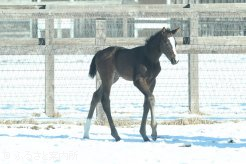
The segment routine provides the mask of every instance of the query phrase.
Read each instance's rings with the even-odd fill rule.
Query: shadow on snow
[[[190,136],[192,137],[184,136],[164,135],[159,135],[157,141],[151,141],[151,143],[157,143],[178,144],[196,146],[207,147],[228,148],[246,148],[246,138],[244,139],[239,139],[235,141],[229,137],[227,138],[212,137],[206,136]],[[72,137],[68,135],[38,135],[22,134],[18,134],[13,136],[8,134],[0,134],[0,137],[7,137],[28,138],[35,138],[56,139],[75,139],[83,141],[88,141],[111,142],[115,142],[115,141],[111,136],[107,134],[107,138],[103,137],[104,138],[98,138],[98,134],[93,134],[92,138],[88,139],[84,139],[79,137]],[[121,133],[122,138],[122,142],[131,143],[139,143],[144,142],[142,139],[141,135],[137,134]],[[105,134],[101,134],[99,135],[105,136]]]
[[[160,140],[170,144],[178,144],[176,143],[183,144],[190,144],[195,146],[208,147],[227,148],[246,148],[246,139],[241,139],[235,140],[229,137],[227,138],[212,137],[204,136],[193,136],[189,137],[185,136],[180,136],[162,135],[164,136],[159,136],[159,139],[162,139]]]

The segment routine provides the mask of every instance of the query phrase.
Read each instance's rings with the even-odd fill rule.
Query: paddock
[[[246,101],[246,20],[246,3],[186,4],[120,4],[121,0],[102,4],[75,1],[67,2],[43,2],[39,0],[31,3],[26,0],[20,4],[8,3],[0,4],[0,119],[0,157],[1,163],[102,163],[127,163],[131,164],[144,163],[245,163],[246,143],[245,135]],[[112,87],[111,98],[112,114],[122,141],[116,143],[111,136],[105,117],[99,104],[91,127],[90,140],[83,139],[83,127],[89,108],[92,95],[100,83],[100,78],[90,79],[88,75],[89,65],[93,56],[97,51],[113,45],[131,48],[145,43],[146,38],[158,31],[163,26],[173,29],[177,27],[182,28],[176,37],[179,64],[173,66],[164,56],[160,58],[162,70],[158,77],[154,93],[156,101],[156,114],[158,125],[158,137],[156,142],[143,143],[139,130],[144,98],[142,94],[131,83],[121,79]],[[147,130],[149,135],[150,129],[148,125]]]
[[[90,62],[95,52],[108,46],[113,45],[131,47],[144,44],[146,38],[154,33],[162,23],[169,27],[181,27],[181,31],[176,38],[178,44],[177,48],[179,55],[180,63],[175,67],[168,64],[166,58],[161,58],[162,70],[155,89],[157,112],[161,119],[181,118],[183,114],[194,113],[205,113],[204,117],[215,118],[222,114],[228,115],[228,119],[233,116],[237,119],[243,119],[245,115],[246,89],[245,82],[245,54],[246,50],[245,27],[245,4],[190,4],[189,8],[184,8],[184,4],[168,5],[119,5],[115,4],[95,5],[87,5],[80,3],[50,3],[46,2],[19,5],[5,4],[0,6],[1,12],[0,16],[2,21],[9,30],[5,31],[0,43],[1,65],[1,109],[1,113],[20,113],[19,117],[32,114],[45,112],[47,116],[66,117],[79,115],[79,119],[88,110],[93,91],[100,84],[100,79],[93,81],[87,77]],[[129,83],[122,80],[113,87],[111,97],[113,111],[117,117],[134,118],[139,119],[142,108],[143,96]],[[86,37],[78,30],[82,27],[89,32]],[[97,118],[102,120],[104,116],[98,107]],[[84,26],[79,26],[74,22],[87,22],[83,24],[91,28]],[[130,97],[134,97],[134,101],[129,101]],[[13,32],[13,24],[17,27]],[[172,111],[172,116],[166,117]],[[110,10],[115,7],[118,10]],[[11,31],[13,35],[10,38]]]

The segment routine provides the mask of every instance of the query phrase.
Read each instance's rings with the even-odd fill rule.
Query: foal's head
[[[174,30],[166,29],[164,26],[163,29],[161,31],[161,39],[160,48],[161,52],[165,54],[166,56],[170,61],[173,65],[178,63],[178,61],[176,61],[176,54],[177,56],[176,47],[176,39],[175,41],[174,34],[180,29],[178,28]]]

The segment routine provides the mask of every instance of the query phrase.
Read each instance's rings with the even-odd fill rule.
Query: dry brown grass
[[[140,124],[140,121],[135,120],[121,119],[116,119],[114,120],[115,126],[122,127],[132,127]],[[108,126],[108,124],[109,126],[108,121],[105,121],[95,120],[94,124],[97,125],[106,126],[104,125]]]
[[[35,130],[40,130],[41,128],[40,127],[35,125],[35,126],[30,127],[30,129]]]
[[[47,125],[47,128],[45,129],[53,129],[52,126],[55,125],[62,125],[60,124],[69,125],[75,125],[82,126],[84,125],[84,121],[83,120],[79,121],[75,121],[55,120],[57,119],[51,120],[36,120],[33,118],[27,118],[29,119],[15,120],[0,120],[0,124],[6,125],[10,128],[12,127],[9,127],[15,124],[24,125],[28,124],[35,125]],[[207,124],[214,124],[218,123],[227,122],[228,121],[222,121],[208,120],[196,117],[191,117],[193,118],[187,118],[172,120],[168,120],[158,121],[158,125],[188,125]],[[114,122],[117,127],[129,127],[140,126],[141,120],[120,119],[114,119]],[[108,122],[106,119],[105,121],[95,120],[94,123],[96,125],[108,126]],[[236,123],[240,121],[236,120],[230,120],[230,122],[234,122]],[[147,124],[150,124],[150,121],[148,121]]]
[[[42,115],[39,113],[33,113],[32,116],[35,117],[40,117]]]
[[[0,120],[0,124],[9,126],[14,125],[21,125],[19,124],[28,125],[28,124],[35,125],[47,125],[45,124],[52,125],[59,125],[57,124],[62,125],[60,124],[69,125],[75,125],[82,126],[83,124],[83,122],[81,121],[74,121],[76,122],[72,121],[58,120],[54,119],[53,121],[52,119],[48,120],[37,120],[33,118],[29,118],[27,119],[22,119],[18,120],[14,119],[10,120]]]
[[[171,120],[160,121],[159,120],[158,125],[189,125],[206,124],[211,124],[220,123],[222,122],[211,120],[207,120],[195,117],[193,118],[185,118],[183,119]],[[120,119],[116,119],[114,120],[115,126],[122,127],[132,127],[137,125],[137,126],[141,124],[141,122],[140,120],[136,120]],[[95,120],[95,125],[100,125],[104,126],[104,125],[108,126],[108,122],[106,121]],[[150,121],[148,121],[147,124],[150,124]]]
[[[54,129],[56,128],[52,125],[48,125],[45,129],[47,130]]]
[[[162,121],[158,124],[163,125],[190,125],[205,124],[211,124],[220,123],[222,122],[211,120],[207,120],[195,117],[191,118],[186,118],[174,120],[169,121],[169,120],[166,121]]]
[[[16,120],[0,120],[0,124],[10,125],[15,124],[37,124],[39,123],[35,120],[31,118],[30,119],[26,119]]]

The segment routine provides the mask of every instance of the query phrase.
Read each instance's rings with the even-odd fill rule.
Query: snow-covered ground
[[[144,143],[139,133],[139,126],[125,127],[118,127],[118,131],[123,141],[115,142],[110,135],[109,127],[103,126],[93,125],[91,129],[90,140],[85,140],[82,138],[83,134],[83,126],[58,124],[56,125],[30,125],[26,124],[6,125],[0,125],[0,164],[27,163],[43,164],[54,163],[75,164],[79,163],[86,164],[134,164],[143,163],[153,164],[157,163],[188,164],[192,163],[196,164],[205,163],[242,164],[246,162],[245,156],[246,152],[246,121],[236,123],[230,122],[220,124],[204,125],[188,125],[184,126],[174,125],[159,125],[158,130],[159,136],[158,140]],[[148,125],[148,134],[150,133],[150,129]]]

